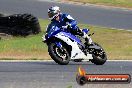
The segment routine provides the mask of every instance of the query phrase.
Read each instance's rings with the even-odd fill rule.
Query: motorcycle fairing
[[[59,39],[60,39],[69,45],[72,46],[71,56],[71,60],[78,59],[85,59],[86,60],[93,59],[92,55],[90,54],[85,55],[79,48],[78,45],[78,43],[82,45],[80,40],[74,36],[74,37],[68,33],[62,32],[60,32],[54,36]]]

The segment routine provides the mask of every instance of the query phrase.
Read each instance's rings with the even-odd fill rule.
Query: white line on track
[[[0,62],[55,62],[52,60],[0,60]],[[132,62],[132,60],[106,60],[109,62]]]
[[[132,62],[132,60],[106,60],[110,62],[110,61],[115,62],[119,61],[117,62],[124,62],[122,61],[127,62]]]
[[[109,30],[113,29],[114,30],[119,30],[132,32],[132,30],[128,29],[124,29],[111,27],[106,27],[98,25],[88,24],[94,26],[95,26],[99,27],[98,26],[102,28],[108,29]]]
[[[0,62],[53,62],[53,60],[0,60]]]

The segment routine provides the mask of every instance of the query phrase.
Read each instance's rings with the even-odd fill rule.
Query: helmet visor
[[[59,13],[48,13],[49,19],[56,19],[54,18],[58,17]]]
[[[55,15],[52,13],[48,13],[48,17],[51,18]]]

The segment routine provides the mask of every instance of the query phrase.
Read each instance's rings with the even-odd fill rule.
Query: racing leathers
[[[57,19],[52,19],[50,25],[53,25],[51,24],[55,25],[60,28],[64,28],[68,30],[71,34],[76,35],[82,36],[86,41],[87,43],[88,41],[88,35],[84,32],[82,32],[82,29],[81,31],[77,25],[77,21],[72,18],[69,14],[64,14],[60,13],[59,16],[59,21],[55,20]]]
[[[59,21],[58,21],[54,19],[52,20],[51,24],[55,24],[56,26],[60,28],[64,28],[68,30],[68,31],[74,35],[84,36],[84,34],[79,28],[77,25],[77,21],[73,19],[70,15],[66,14],[64,14],[60,13],[59,16]]]

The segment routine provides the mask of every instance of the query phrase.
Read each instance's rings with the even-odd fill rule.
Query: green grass
[[[72,88],[72,86],[68,86],[67,88]]]
[[[63,1],[67,1],[80,2],[86,4],[87,3],[96,4],[107,5],[112,6],[116,6],[123,7],[132,8],[132,0],[65,0]]]
[[[29,59],[33,60],[42,59],[50,59],[50,58],[47,51],[47,47],[42,41],[42,36],[45,32],[45,29],[47,25],[49,22],[41,19],[40,22],[41,27],[42,31],[40,34],[36,35],[32,35],[25,37],[15,37],[8,39],[4,39],[0,40],[0,57],[3,61],[3,59],[7,60],[14,59]],[[96,34],[92,36],[92,39],[96,42],[97,42],[102,45],[105,50],[107,53],[109,59],[132,59],[132,32],[127,31],[123,30],[115,30],[108,28],[106,28],[95,26],[84,24],[79,24],[79,27],[82,28],[90,28],[91,32],[90,30],[91,34],[93,32]]]

